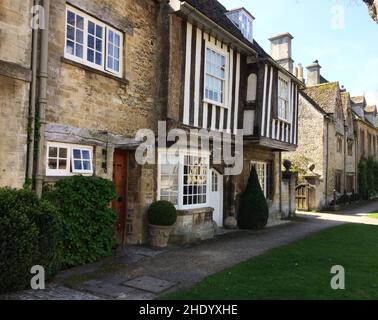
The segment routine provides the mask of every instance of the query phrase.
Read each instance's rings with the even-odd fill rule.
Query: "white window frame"
[[[229,54],[226,50],[222,49],[207,41],[205,47],[205,58],[204,73],[203,75],[204,79],[203,98],[204,96],[203,102],[215,105],[221,107],[225,108],[229,108],[229,107],[226,103],[226,97],[228,96],[229,73]],[[224,83],[224,87],[222,99],[223,102],[221,103],[218,101],[212,100],[206,97],[206,85],[207,67],[208,53],[208,49],[213,51],[225,57],[225,79],[223,80],[222,79],[217,77],[210,74],[210,76],[211,76],[225,82]]]
[[[122,77],[123,73],[123,59],[124,37],[123,33],[87,14],[67,4],[65,14],[65,31],[64,54],[65,58],[79,63],[104,72],[110,74],[114,75],[118,77]],[[83,58],[78,57],[67,52],[67,41],[73,41],[67,37],[67,25],[68,11],[70,11],[77,15],[81,16],[84,20],[83,41]],[[94,56],[94,62],[88,61],[88,23],[89,21],[94,23],[97,26],[101,26],[103,30],[102,33],[102,65],[95,64],[96,59]],[[108,56],[107,52],[108,38],[108,30],[112,31],[120,36],[120,60],[119,73],[107,67]],[[96,36],[95,39],[95,43],[94,47],[96,48]],[[94,49],[94,50],[96,54],[96,50]]]
[[[278,95],[277,108],[278,108],[277,112],[277,116],[279,120],[289,123],[290,122],[291,110],[291,92],[290,87],[291,89],[291,83],[290,78],[283,74],[284,73],[279,73],[278,78],[278,85],[277,83],[278,89]],[[281,81],[283,81],[287,83],[287,92],[288,94],[286,116],[284,119],[280,114],[280,105],[279,103],[282,98],[281,99],[280,93],[280,89]]]
[[[48,142],[46,146],[46,176],[66,176],[70,175],[70,149],[68,145],[67,144],[59,143],[54,143]],[[59,169],[59,163],[57,163],[58,169],[50,169],[49,166],[49,159],[53,157],[49,157],[49,152],[50,148],[58,148],[59,153],[59,149],[67,149],[67,155],[66,162],[67,160],[67,165],[66,169]],[[60,159],[58,154],[57,157],[58,161]]]
[[[211,178],[210,157],[210,152],[194,150],[188,150],[185,152],[181,152],[177,155],[178,163],[178,194],[177,205],[175,205],[176,209],[180,210],[184,210],[208,207],[210,202],[209,200],[211,188],[212,187],[211,182],[212,182]],[[185,156],[196,156],[206,158],[207,171],[206,178],[206,203],[186,205],[185,206],[183,202],[184,194],[184,164]],[[174,154],[176,150],[174,151],[166,149],[158,149],[158,164],[157,195],[157,199],[161,201],[161,155],[166,153],[168,155]]]
[[[94,171],[93,151],[94,151],[93,147],[89,146],[70,144],[63,143],[57,142],[47,142],[46,147],[46,176],[58,177],[61,176],[71,176],[75,175],[80,174],[88,176],[93,175]],[[49,157],[49,148],[63,148],[67,149],[67,169],[51,169],[48,167]],[[91,170],[75,170],[73,163],[73,149],[88,150],[90,155]]]
[[[263,165],[264,167],[264,184],[263,191],[266,198],[267,196],[267,164],[268,166],[267,162],[259,161],[251,161],[250,165],[252,170],[252,166],[259,165]],[[259,172],[260,171],[256,170],[259,178],[259,183],[260,181],[260,179]]]
[[[106,31],[106,47],[105,68],[107,71],[117,75],[122,78],[123,62],[123,44],[124,38],[123,33],[122,33],[115,29],[109,26],[107,26]],[[113,31],[112,32],[120,37],[120,44],[119,51],[120,49],[119,56],[119,70],[118,72],[115,70],[108,67],[108,60],[109,58],[108,53],[109,35],[109,31]]]
[[[81,146],[72,146],[71,149],[71,158],[72,172],[76,174],[92,174],[93,172],[93,148]],[[82,157],[79,159],[75,159],[74,156],[74,150],[80,150],[81,156],[83,151],[88,151],[89,153],[89,160],[91,169],[90,170],[78,169],[75,168],[74,161],[81,161],[83,164],[83,161],[88,161],[88,159],[83,159]]]

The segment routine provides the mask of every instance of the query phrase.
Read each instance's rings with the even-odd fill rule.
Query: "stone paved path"
[[[260,255],[271,249],[285,245],[331,227],[346,223],[365,223],[378,225],[378,219],[370,219],[366,217],[367,213],[378,209],[378,201],[334,213],[300,213],[294,221],[259,231],[239,231],[221,234],[217,238],[195,245],[183,247],[175,247],[163,250],[156,250],[145,247],[130,246],[126,248],[125,254],[119,257],[109,257],[98,263],[72,269],[61,273],[45,291],[26,291],[12,295],[0,297],[0,299],[25,299],[82,300],[105,299],[149,300],[158,297],[161,293],[188,287],[208,276],[252,257]],[[80,280],[73,281],[73,277]]]

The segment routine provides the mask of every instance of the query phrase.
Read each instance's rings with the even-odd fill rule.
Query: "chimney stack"
[[[293,74],[293,68],[294,62],[292,58],[292,40],[294,37],[289,33],[283,33],[285,34],[280,34],[270,38],[271,46],[271,54],[272,58],[276,60],[280,65]]]
[[[304,74],[304,69],[302,64],[300,62],[298,65],[298,78],[301,82],[305,83]]]
[[[318,62],[318,60],[317,59],[314,63],[308,66],[307,67],[308,72],[307,77],[307,85],[310,86],[314,86],[320,84],[320,71],[321,67]]]

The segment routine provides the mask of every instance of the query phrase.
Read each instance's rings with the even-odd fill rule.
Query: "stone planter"
[[[150,223],[149,228],[151,239],[151,245],[155,247],[166,247],[168,242],[169,236],[173,229],[173,226],[161,226],[151,225]]]

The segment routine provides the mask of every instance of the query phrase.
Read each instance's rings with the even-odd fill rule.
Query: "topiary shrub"
[[[44,266],[47,278],[53,275],[59,269],[61,258],[61,241],[59,231],[61,227],[58,212],[53,206],[45,201],[40,201],[32,191],[22,190],[6,189],[0,189],[0,293],[24,289],[29,286],[31,277],[30,270],[33,265],[39,265]]]
[[[148,220],[151,225],[162,226],[170,226],[174,225],[177,219],[177,212],[175,206],[171,203],[167,201],[157,201],[153,203],[152,203],[148,210]]]
[[[241,196],[238,217],[238,224],[240,229],[261,229],[265,227],[267,223],[269,215],[269,211],[267,203],[264,194],[260,185],[257,173],[255,168],[253,165],[250,175],[247,186]]]
[[[70,267],[94,262],[105,256],[109,256],[116,243],[115,238],[114,225],[116,221],[116,212],[108,206],[117,196],[114,184],[108,180],[96,177],[74,176],[63,179],[57,182],[53,191],[47,192],[45,197],[51,200],[60,210],[62,217],[63,232],[62,236],[63,240],[63,263],[64,267]]]

